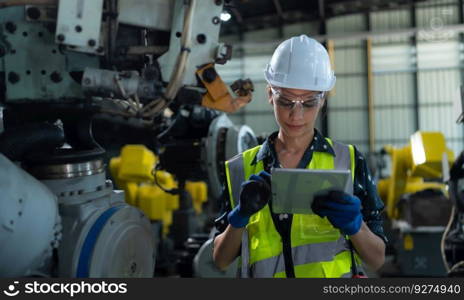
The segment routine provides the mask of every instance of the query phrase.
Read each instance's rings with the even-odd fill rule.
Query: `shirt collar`
[[[309,152],[315,152],[313,151],[329,153],[335,157],[335,153],[333,148],[323,135],[315,128],[315,133],[312,141],[306,150],[304,156]],[[278,130],[269,135],[263,143],[260,149],[254,158],[251,164],[253,165],[270,157],[272,158],[274,154],[274,142],[278,134]]]

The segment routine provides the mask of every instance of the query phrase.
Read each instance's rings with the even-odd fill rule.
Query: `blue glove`
[[[317,194],[314,198],[312,205],[313,212],[321,217],[327,217],[331,224],[335,227],[341,230],[342,234],[347,235],[351,235],[355,234],[360,230],[362,222],[361,206],[361,202],[358,197],[336,190],[330,190]]]
[[[258,175],[252,174],[248,180],[242,183],[241,188],[239,202],[237,206],[228,214],[228,220],[232,227],[237,228],[242,228],[247,225],[251,216],[263,208],[268,203],[271,196],[271,188],[270,181],[271,175],[265,171],[261,171]]]

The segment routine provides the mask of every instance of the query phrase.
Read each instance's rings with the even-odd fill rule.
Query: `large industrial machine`
[[[394,254],[394,263],[397,268],[396,274],[390,270],[390,274],[383,274],[387,276],[446,276],[446,270],[442,257],[440,246],[445,227],[450,217],[452,204],[449,198],[446,183],[449,167],[454,160],[454,153],[446,147],[446,140],[441,132],[424,132],[418,131],[411,136],[409,144],[401,148],[396,148],[389,146],[384,147],[384,153],[389,155],[391,163],[390,176],[378,181],[378,191],[386,206],[387,226],[385,226],[390,240],[390,254]]]
[[[197,251],[209,235],[208,221],[218,208],[216,202],[222,190],[224,160],[258,143],[253,131],[247,126],[235,126],[224,113],[232,113],[245,106],[251,99],[254,84],[249,80],[238,80],[229,86],[222,81],[214,66],[225,63],[233,55],[231,46],[219,43],[220,15],[228,1],[204,0],[0,0],[0,207],[0,276],[9,277],[31,276],[88,277],[152,277],[155,273],[155,262],[177,262],[180,257],[168,258],[172,249],[189,251],[187,263],[193,262],[192,244]],[[109,160],[117,156],[111,166],[112,178],[108,173]],[[207,202],[209,209],[202,210]]]
[[[443,257],[443,260],[449,277],[464,277],[464,192],[464,151],[462,151],[457,158],[450,170],[448,183],[449,195],[453,205],[451,215],[442,238],[441,248]],[[463,123],[464,119],[464,86],[461,85],[459,90],[455,99],[455,112],[460,115],[457,118],[456,123]]]
[[[464,152],[461,152],[450,170],[449,190],[449,194],[453,204],[452,212],[444,233],[441,247],[445,266],[449,277],[464,277],[464,192],[464,174],[463,170],[464,162]]]

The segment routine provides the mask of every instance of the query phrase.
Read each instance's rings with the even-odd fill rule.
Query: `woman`
[[[241,276],[248,277],[357,277],[361,261],[376,270],[383,264],[385,256],[385,238],[380,214],[383,207],[362,155],[352,146],[344,145],[323,137],[314,126],[327,92],[335,85],[335,77],[331,69],[328,53],[321,44],[305,35],[285,40],[277,47],[265,72],[268,100],[273,107],[279,130],[271,135],[262,145],[243,152],[226,163],[228,194],[226,213],[216,221],[221,232],[214,240],[213,258],[216,265],[224,270],[237,256],[241,255]],[[313,214],[274,214],[272,208],[270,182],[271,167],[321,169],[347,168],[351,170],[353,182],[353,193],[330,191],[316,196],[312,205]]]

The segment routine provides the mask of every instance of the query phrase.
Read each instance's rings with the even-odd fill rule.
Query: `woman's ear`
[[[273,105],[273,100],[271,88],[268,84],[266,87],[266,91],[268,99],[269,104],[272,105]]]

